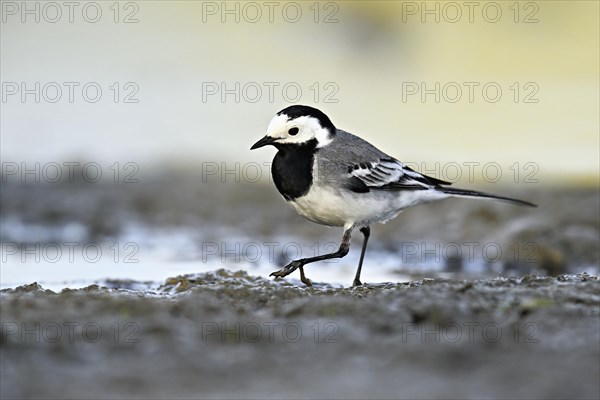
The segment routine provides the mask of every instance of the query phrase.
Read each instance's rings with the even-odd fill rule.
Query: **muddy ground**
[[[2,398],[342,398],[598,399],[600,395],[600,214],[600,194],[597,188],[526,188],[481,186],[477,188],[539,203],[539,208],[515,207],[490,201],[450,200],[408,210],[386,225],[373,226],[363,276],[364,287],[345,288],[352,280],[361,237],[355,236],[350,255],[338,264],[319,263],[306,268],[315,288],[303,288],[296,274],[276,282],[265,277],[288,261],[282,256],[255,263],[202,254],[204,243],[241,244],[271,242],[339,242],[341,231],[310,223],[294,213],[270,184],[206,183],[188,172],[143,179],[135,184],[65,182],[56,184],[2,183],[0,233],[5,263],[0,270],[0,321],[0,394]],[[12,250],[76,241],[84,246],[90,243],[137,242],[140,260],[136,265],[113,261],[111,253],[97,263],[84,260],[39,263]],[[503,250],[502,257],[470,263],[464,258],[407,258],[406,243],[444,246],[448,243],[493,243]],[[183,263],[193,274],[182,272],[171,272]],[[335,268],[338,275],[324,275]]]
[[[318,283],[312,289],[250,276],[246,273],[222,270],[211,273],[170,278],[160,286],[141,289],[141,283],[118,281],[55,293],[33,284],[3,291],[0,295],[2,327],[1,348],[2,398],[424,398],[597,399],[600,395],[600,285],[597,277],[584,274],[553,277],[525,276],[466,281],[439,279],[369,285],[357,288],[341,288]]]

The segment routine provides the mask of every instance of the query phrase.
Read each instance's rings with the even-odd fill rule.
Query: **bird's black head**
[[[269,144],[278,147],[289,145],[301,145],[309,143],[315,143],[317,148],[325,146],[331,142],[336,131],[335,127],[329,118],[321,111],[313,107],[301,105],[292,105],[278,112],[271,121],[268,127],[266,136],[253,145],[251,149],[262,147]]]

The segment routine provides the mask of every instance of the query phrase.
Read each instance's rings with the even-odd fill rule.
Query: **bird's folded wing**
[[[366,185],[366,189],[387,190],[424,190],[439,187],[439,185],[446,185],[450,183],[432,177],[428,177],[413,170],[394,158],[380,158],[373,161],[368,161],[362,162],[348,166],[347,170],[349,181],[348,189],[355,191],[364,192]]]

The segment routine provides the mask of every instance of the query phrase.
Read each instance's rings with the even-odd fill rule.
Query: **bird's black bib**
[[[317,142],[316,138],[302,144],[296,144],[276,145],[278,152],[274,158],[271,170],[274,182],[278,190],[287,201],[293,200],[307,194],[313,182],[313,166],[315,157]]]

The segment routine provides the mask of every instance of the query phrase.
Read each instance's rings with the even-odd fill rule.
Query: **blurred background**
[[[399,280],[428,275],[475,276],[534,273],[599,272],[599,3],[587,1],[519,2],[329,2],[237,2],[155,1],[78,3],[70,7],[61,3],[2,1],[1,62],[2,255],[0,285],[4,288],[37,281],[48,287],[80,286],[106,279],[161,281],[176,274],[227,268],[265,276],[296,256],[333,251],[338,245],[342,231],[315,225],[294,214],[268,180],[274,149],[249,150],[276,112],[294,102],[323,109],[338,127],[356,133],[419,171],[463,186],[520,197],[541,204],[537,210],[471,200],[454,200],[410,210],[385,226],[375,226],[364,281]],[[312,280],[350,284],[358,256],[358,240],[347,259],[310,267]]]

